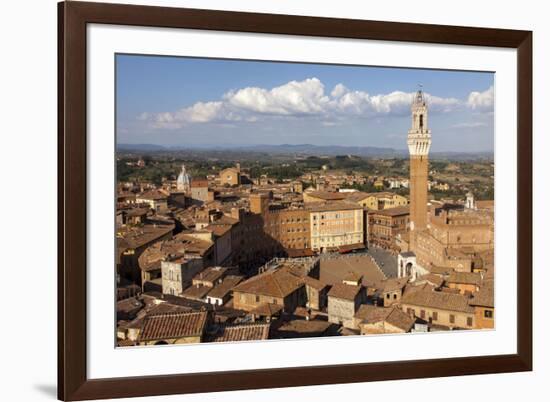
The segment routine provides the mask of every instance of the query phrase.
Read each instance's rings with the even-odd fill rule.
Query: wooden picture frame
[[[59,43],[58,54],[58,272],[58,397],[62,400],[77,400],[283,387],[493,373],[532,371],[532,32],[524,31],[310,17],[128,5],[72,2],[58,4]],[[86,196],[86,26],[90,23],[228,31],[413,42],[497,47],[517,49],[517,128],[518,188],[517,201],[518,255],[517,278],[517,354],[504,355],[291,368],[283,368],[225,372],[120,378],[88,379],[86,369],[86,255],[87,251],[86,218],[87,205]]]

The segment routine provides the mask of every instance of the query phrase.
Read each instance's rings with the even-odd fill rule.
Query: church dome
[[[191,179],[189,175],[186,171],[185,165],[182,165],[181,171],[177,179],[177,189],[181,191],[188,191],[190,187],[190,183]]]

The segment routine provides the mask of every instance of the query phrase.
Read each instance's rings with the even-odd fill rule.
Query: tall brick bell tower
[[[410,240],[411,250],[415,251],[416,241],[415,236],[417,232],[426,229],[427,225],[427,209],[428,177],[428,158],[431,142],[431,132],[428,128],[428,111],[426,101],[422,90],[418,90],[415,95],[411,106],[412,118],[412,126],[408,133],[408,137],[407,141],[410,157]]]

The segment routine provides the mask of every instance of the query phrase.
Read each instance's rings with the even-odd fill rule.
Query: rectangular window
[[[422,319],[425,319],[425,314],[426,316],[425,310],[421,310],[420,313]]]
[[[471,326],[470,327],[473,325],[473,321],[472,317],[467,317],[467,326]]]
[[[451,315],[450,313],[449,318],[450,323],[454,324],[455,322],[455,317],[452,313]]]
[[[491,310],[484,310],[484,316],[485,318],[489,318],[492,319],[493,317],[493,311]]]
[[[256,296],[255,300],[257,301],[255,302],[260,302],[260,297],[258,296]]]
[[[433,321],[437,321],[438,317],[438,313],[437,312],[433,312],[432,317]]]

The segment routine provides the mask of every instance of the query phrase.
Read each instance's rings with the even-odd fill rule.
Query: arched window
[[[423,129],[423,114],[420,114],[419,117],[419,123],[420,129]]]

